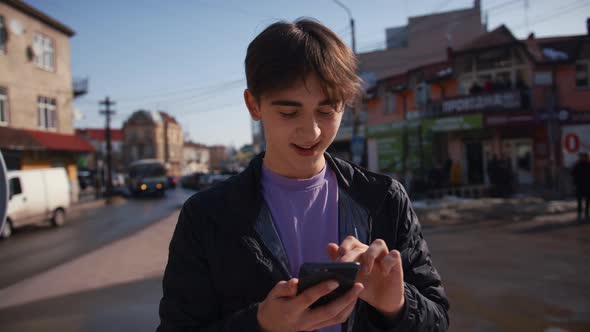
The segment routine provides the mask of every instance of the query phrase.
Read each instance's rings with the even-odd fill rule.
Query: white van
[[[19,171],[8,171],[7,176],[9,187],[9,198],[6,223],[0,233],[0,237],[5,238],[9,237],[12,233],[12,229],[27,225],[40,223],[46,221],[51,221],[54,226],[61,226],[65,221],[65,214],[70,205],[70,186],[66,172],[64,168],[51,168],[46,169]]]

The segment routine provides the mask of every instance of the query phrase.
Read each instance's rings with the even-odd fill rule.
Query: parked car
[[[194,173],[183,176],[180,180],[181,187],[186,189],[199,190],[200,186],[201,178],[205,175],[201,173],[196,172],[198,173]]]
[[[178,176],[168,176],[167,179],[167,185],[169,189],[175,189],[180,179]]]
[[[70,184],[66,172],[64,168],[52,168],[48,169],[17,171],[9,171],[7,175],[9,187],[9,199],[6,222],[0,233],[0,237],[7,238],[11,236],[13,229],[27,225],[50,221],[56,227],[63,225],[65,222],[66,212],[70,206]]]

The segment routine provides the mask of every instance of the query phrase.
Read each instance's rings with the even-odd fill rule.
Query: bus
[[[148,194],[160,196],[160,197],[165,195],[167,184],[167,174],[165,164],[155,159],[143,159],[131,163],[128,168],[128,175],[127,186],[132,196],[138,196],[142,194]]]

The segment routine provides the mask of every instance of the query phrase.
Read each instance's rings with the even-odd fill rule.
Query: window
[[[39,96],[38,99],[38,108],[37,106],[38,114],[38,127],[46,129],[56,129],[57,120],[56,99],[52,98],[45,97]]]
[[[6,125],[8,122],[8,105],[7,90],[4,88],[0,87],[0,125]]]
[[[6,53],[6,45],[8,37],[8,34],[5,22],[3,17],[1,15],[0,18],[0,53]]]
[[[396,94],[391,92],[387,92],[385,95],[384,110],[384,114],[391,114],[395,113],[396,109]]]
[[[48,37],[44,36],[40,34],[35,34],[33,44],[34,61],[37,66],[46,70],[53,71],[54,67],[54,45],[53,41]]]
[[[576,64],[576,86],[579,87],[590,87],[590,81],[589,77],[590,67],[590,62],[582,62]]]
[[[417,85],[416,84],[415,93],[415,103],[418,108],[422,110],[424,109],[429,101],[430,97],[430,86],[426,83],[424,82]]]
[[[11,197],[22,193],[22,190],[20,180],[19,178],[12,178],[11,180],[10,178],[9,189],[9,197]]]

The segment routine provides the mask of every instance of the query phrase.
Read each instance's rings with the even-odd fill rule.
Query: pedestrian
[[[584,214],[585,219],[588,220],[589,218],[590,189],[590,162],[588,158],[588,153],[584,152],[579,153],[577,162],[574,165],[571,172],[573,180],[574,185],[576,189],[577,205],[577,214],[578,220],[582,220],[582,208],[583,202],[585,203]]]
[[[279,22],[270,25],[249,44],[245,61],[247,88],[244,92],[245,103],[253,120],[263,122],[266,140],[266,151],[254,158],[243,172],[205,191],[199,192],[184,203],[169,249],[169,258],[164,277],[158,331],[278,331],[446,331],[448,327],[448,303],[439,275],[434,266],[411,203],[402,185],[388,176],[373,173],[326,153],[338,130],[346,104],[352,104],[358,94],[361,81],[357,74],[357,61],[353,52],[330,30],[312,19],[299,19],[293,23]],[[326,281],[297,295],[298,269],[303,262],[360,262],[361,271],[353,288],[334,301],[316,308],[309,308],[312,303],[338,286],[334,281]]]
[[[488,175],[491,189],[491,193],[493,197],[499,197],[500,195],[500,191],[498,187],[499,182],[499,162],[497,154],[494,153],[492,158],[488,163],[487,167],[488,171]]]

